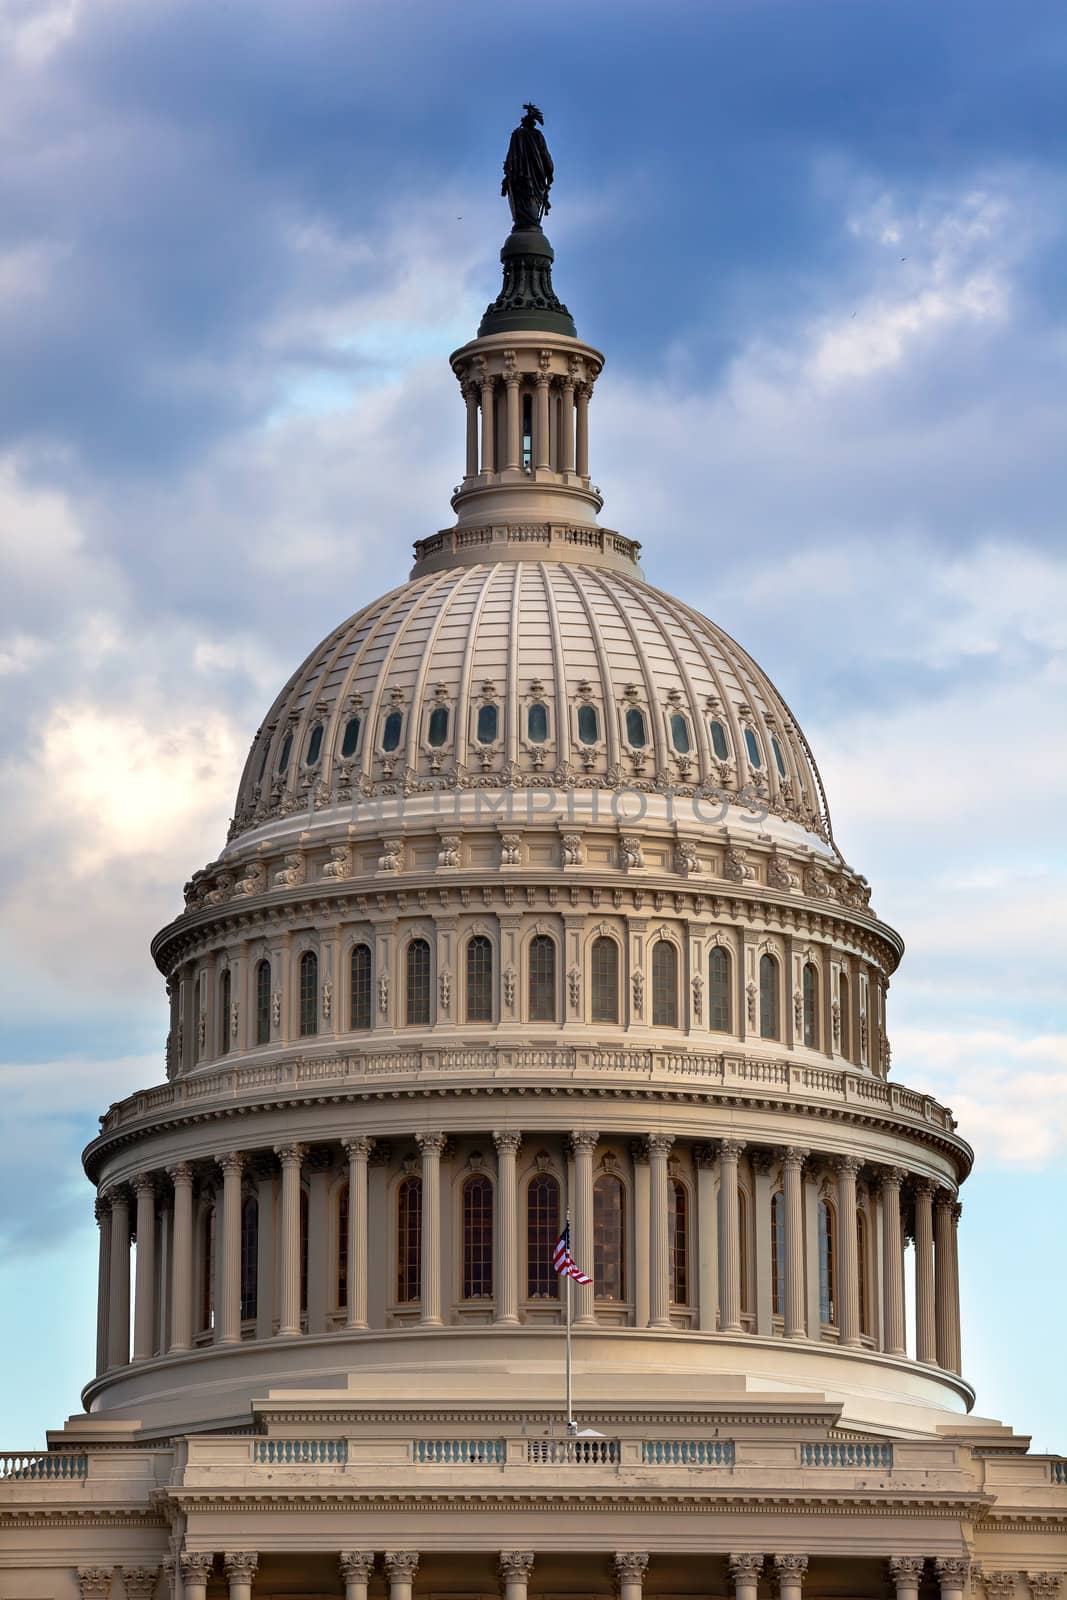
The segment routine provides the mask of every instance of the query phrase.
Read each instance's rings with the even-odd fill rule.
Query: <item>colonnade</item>
[[[561,1146],[556,1193],[571,1213],[573,1254],[595,1282],[574,1287],[574,1326],[686,1327],[737,1336],[751,1333],[794,1341],[831,1339],[841,1347],[905,1357],[905,1223],[914,1234],[915,1360],[960,1372],[957,1228],[961,1210],[953,1191],[900,1167],[866,1164],[854,1154],[754,1145],[732,1137],[703,1143],[657,1132],[631,1143],[583,1126],[562,1143],[560,1136],[500,1129],[491,1134],[495,1165],[478,1151],[475,1164],[491,1186],[491,1300],[480,1320],[513,1327],[528,1319],[530,1166],[519,1171],[518,1156],[546,1139]],[[105,1190],[96,1204],[100,1233],[97,1374],[166,1353],[179,1354],[205,1342],[235,1346],[245,1337],[282,1337],[395,1325],[398,1319],[430,1329],[458,1320],[442,1243],[451,1238],[443,1206],[472,1166],[456,1157],[457,1136],[430,1129],[409,1137],[416,1154],[397,1162],[388,1144],[354,1132],[335,1148],[288,1141],[268,1151],[233,1151],[199,1162],[181,1161]],[[369,1303],[374,1272],[395,1283],[395,1185],[404,1174],[419,1176],[417,1293],[389,1316],[390,1296],[379,1289],[379,1310],[372,1319]],[[620,1144],[626,1186],[619,1180],[629,1288],[613,1305],[605,1302],[594,1224],[599,1178],[620,1168]],[[308,1232],[326,1227],[325,1198],[310,1220],[301,1220],[304,1185],[346,1184],[346,1235],[337,1234],[345,1288],[343,1305],[327,1284],[328,1263],[318,1267],[308,1295]],[[242,1206],[256,1194],[261,1296],[253,1331],[242,1323]],[[211,1327],[196,1322],[196,1207],[207,1195],[214,1208]],[[132,1356],[130,1342],[130,1243],[136,1237]],[[372,1162],[385,1167],[372,1199],[369,1179]]]
[[[545,369],[525,375],[511,367],[502,374],[484,373],[481,378],[464,381],[462,391],[466,406],[466,452],[465,475],[468,480],[509,470],[555,471],[563,475],[589,476],[589,436],[588,411],[593,382],[571,372],[554,375]],[[528,395],[532,401],[530,460],[523,460],[523,398]],[[550,401],[552,388],[558,393],[560,407],[558,436],[553,440]],[[497,397],[504,393],[503,438],[497,439]]]

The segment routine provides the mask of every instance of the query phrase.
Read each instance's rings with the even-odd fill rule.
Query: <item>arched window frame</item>
[[[648,707],[643,703],[633,700],[623,700],[619,706],[618,716],[621,740],[627,751],[640,757],[650,757],[654,750],[653,729]],[[633,742],[632,734],[635,729],[631,724],[631,717],[640,717],[643,733],[643,742],[637,744]]]
[[[319,958],[316,950],[308,948],[300,952],[297,961],[297,988],[299,1036],[303,1038],[318,1035],[319,979]]]
[[[272,1015],[272,996],[271,992],[272,980],[271,963],[268,957],[262,957],[256,964],[255,972],[256,998],[256,1043],[259,1047],[270,1043]]]
[[[464,1020],[468,1023],[493,1023],[497,1018],[497,954],[494,940],[486,930],[477,929],[470,932],[464,942],[462,952],[462,969]],[[487,977],[484,969],[486,958],[488,965]],[[479,1003],[472,1006],[472,999],[477,999]],[[480,993],[476,993],[475,984]]]
[[[669,1244],[671,1303],[681,1309],[690,1306],[692,1279],[691,1269],[692,1209],[689,1187],[680,1176],[672,1175],[668,1181],[668,1195],[670,1207]]]
[[[709,1031],[733,1033],[733,960],[731,951],[728,946],[717,942],[710,947],[708,958],[707,1024]],[[719,967],[725,976],[720,976]]]
[[[837,1283],[837,1255],[838,1242],[836,1206],[830,1197],[823,1195],[819,1198],[817,1218],[818,1238],[819,1301],[820,1323],[826,1327],[838,1327]]]
[[[819,995],[820,975],[819,968],[810,957],[804,960],[801,971],[801,991],[802,1039],[805,1047],[816,1050],[820,1048],[820,1018]]]
[[[422,1027],[433,1026],[435,1020],[434,987],[435,978],[433,941],[420,931],[413,931],[404,939],[400,953],[403,984],[400,1004],[403,1021],[402,1025],[408,1027]],[[427,975],[426,990],[426,1018],[413,1018],[412,961],[413,947],[418,944],[424,945],[428,953],[426,965]]]
[[[601,750],[604,745],[604,713],[601,704],[591,697],[585,697],[578,700],[572,707],[572,742],[575,748],[593,752]],[[583,720],[587,723],[590,713],[592,714],[594,738],[590,739],[583,738]],[[583,719],[583,708],[587,709]]]
[[[350,1031],[367,1031],[373,1027],[374,1013],[374,994],[373,990],[374,972],[373,949],[369,938],[357,937],[349,946],[347,954],[348,996],[348,1026]]]
[[[759,1036],[764,1039],[781,1040],[780,972],[782,967],[776,956],[770,950],[763,950],[759,956],[758,969],[758,1012]]]
[[[403,704],[391,704],[380,713],[378,745],[379,754],[384,758],[392,757],[396,759],[403,746],[406,731],[407,709]]]
[[[340,742],[338,747],[340,759],[344,761],[354,761],[358,757],[363,734],[364,718],[362,711],[358,709],[351,709],[345,717],[340,730]]]
[[[528,1021],[553,1025],[559,1024],[561,966],[559,941],[552,930],[539,925],[530,931],[523,950],[523,967],[525,987],[525,1014]],[[551,949],[551,1013],[545,998],[546,988],[539,975],[535,982],[535,960],[540,962],[541,954]]]
[[[459,1185],[459,1298],[466,1303],[484,1303],[493,1299],[496,1210],[495,1184],[488,1172],[478,1170],[465,1174]]]
[[[629,1287],[629,1267],[628,1254],[629,1244],[628,1203],[629,1197],[626,1183],[618,1172],[603,1169],[595,1176],[593,1185],[594,1279],[594,1296],[597,1301],[615,1305],[625,1305],[628,1299]],[[609,1193],[609,1185],[618,1195],[618,1234],[617,1255],[618,1273],[607,1271],[605,1251],[609,1241],[606,1231],[607,1218],[602,1214],[598,1215],[597,1195]],[[603,1291],[607,1284],[617,1278],[620,1294],[610,1295]],[[616,1253],[613,1245],[612,1259]]]
[[[523,721],[524,740],[529,747],[540,750],[550,743],[552,735],[552,718],[550,705],[546,699],[540,696],[536,696],[528,700],[524,708]],[[544,714],[545,730],[543,737],[535,737],[531,724],[535,708]]]
[[[529,1174],[525,1186],[525,1269],[526,1299],[534,1303],[558,1303],[560,1296],[560,1279],[552,1264],[554,1246],[562,1228],[562,1185],[555,1171],[536,1169]],[[551,1202],[550,1186],[554,1186],[554,1208]]]
[[[589,1021],[593,1024],[618,1025],[622,1018],[622,978],[624,950],[620,941],[611,931],[598,929],[589,940],[587,963],[587,984]],[[614,995],[610,1016],[598,1014],[601,1009],[597,1004],[599,977],[597,970],[597,950],[599,946],[610,947],[614,950]],[[604,978],[604,991],[610,986],[610,978]]]
[[[392,1207],[394,1222],[394,1247],[391,1255],[394,1265],[393,1288],[396,1304],[405,1307],[420,1305],[421,1299],[422,1231],[422,1179],[420,1174],[401,1174],[395,1186]]]
[[[649,964],[651,999],[649,1009],[652,1027],[679,1028],[681,1015],[680,994],[682,965],[681,952],[675,939],[662,932],[653,939],[649,953]],[[658,964],[665,960],[668,950],[671,954],[666,973],[657,970]]]

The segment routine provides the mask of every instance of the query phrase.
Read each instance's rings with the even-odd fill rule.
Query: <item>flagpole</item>
[[[572,1396],[572,1351],[571,1332],[572,1310],[572,1291],[573,1281],[569,1271],[566,1277],[565,1313],[566,1333],[566,1393],[567,1433],[568,1437],[574,1434],[574,1426]],[[568,1210],[567,1217],[568,1238],[569,1237],[570,1215]]]

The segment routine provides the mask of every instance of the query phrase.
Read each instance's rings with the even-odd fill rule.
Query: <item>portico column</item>
[[[551,460],[550,444],[549,403],[550,375],[547,369],[548,353],[542,353],[542,367],[536,377],[536,434],[534,445],[536,468],[549,469]]]
[[[213,1565],[213,1557],[211,1553],[192,1552],[183,1552],[179,1558],[180,1571],[184,1600],[205,1600],[206,1588]]]
[[[487,377],[481,383],[482,435],[482,447],[481,470],[483,474],[495,472],[495,441],[494,384],[492,379]]]
[[[497,1153],[498,1237],[496,1300],[496,1319],[499,1324],[518,1324],[518,1255],[516,1169],[517,1152],[521,1144],[521,1134],[514,1131],[494,1131],[493,1138]]]
[[[572,1235],[572,1252],[581,1271],[593,1276],[593,1180],[592,1171],[593,1155],[600,1136],[598,1131],[580,1130],[572,1133],[572,1146],[575,1166],[574,1227]],[[594,1306],[595,1283],[575,1284],[573,1290],[576,1309],[575,1324],[589,1326],[595,1323]]]
[[[349,1158],[349,1198],[347,1252],[347,1303],[346,1326],[350,1329],[367,1328],[368,1276],[368,1160],[375,1141],[371,1137],[358,1136],[345,1141],[344,1146]]]
[[[156,1234],[155,1198],[156,1191],[154,1178],[149,1174],[141,1174],[133,1181],[136,1197],[136,1236],[134,1334],[133,1360],[149,1359],[155,1352]]]
[[[925,1564],[925,1558],[917,1556],[891,1557],[888,1563],[889,1572],[895,1586],[895,1600],[917,1600]]]
[[[386,1551],[384,1557],[384,1565],[389,1584],[389,1600],[411,1600],[414,1579],[419,1563],[419,1553],[412,1551]]]
[[[170,1352],[177,1352],[192,1349],[193,1285],[192,1167],[187,1163],[181,1162],[167,1170],[174,1187],[172,1242],[172,1295]]]
[[[648,1552],[616,1552],[613,1564],[613,1571],[616,1592],[620,1600],[642,1600],[643,1582],[649,1559]]]
[[[514,369],[514,352],[508,351],[505,356],[506,364],[509,356],[511,364],[505,374],[506,408],[506,433],[505,468],[512,470],[518,470],[520,463],[521,440],[520,435],[519,382],[518,374]]]
[[[784,1336],[788,1339],[806,1338],[804,1255],[804,1231],[802,1175],[804,1162],[810,1152],[796,1147],[786,1148],[783,1166],[783,1194],[785,1235]]]
[[[96,1367],[97,1377],[106,1371],[108,1363],[108,1332],[110,1297],[111,1247],[111,1230],[112,1224],[110,1204],[104,1196],[99,1196],[94,1204],[95,1215],[99,1230]]]
[[[735,1600],[757,1600],[759,1578],[764,1564],[764,1555],[755,1553],[734,1553],[729,1556],[728,1569],[734,1584]]]
[[[902,1264],[900,1194],[904,1173],[902,1169],[893,1167],[882,1170],[880,1179],[883,1226],[884,1345],[888,1354],[902,1356],[906,1353],[905,1336],[905,1319]]]
[[[294,1336],[301,1332],[300,1279],[300,1207],[301,1169],[306,1147],[298,1143],[275,1148],[281,1164],[282,1180],[281,1211],[281,1275],[278,1337]]]
[[[836,1162],[838,1207],[840,1300],[840,1341],[843,1346],[857,1346],[861,1343],[859,1325],[860,1311],[856,1191],[856,1178],[862,1162],[855,1156],[839,1157]]]
[[[649,1327],[670,1327],[670,1261],[668,1157],[674,1141],[667,1135],[651,1134],[648,1140],[650,1167],[650,1308]]]
[[[581,477],[589,477],[588,431],[588,410],[592,388],[591,383],[583,382],[576,387],[576,470]]]
[[[254,1552],[225,1552],[224,1557],[224,1568],[229,1588],[229,1600],[250,1600],[253,1582],[258,1566],[258,1554]]]
[[[417,1139],[422,1155],[421,1272],[420,1290],[421,1310],[420,1322],[424,1326],[440,1326],[442,1322],[441,1309],[440,1162],[446,1141],[445,1133],[420,1134]]]
[[[534,1554],[528,1551],[502,1551],[499,1556],[498,1569],[503,1600],[526,1600],[529,1576],[533,1568]]]
[[[373,1552],[357,1551],[342,1551],[339,1558],[339,1565],[345,1588],[345,1600],[367,1600],[368,1583],[373,1570],[374,1560]]]
[[[130,1229],[128,1192],[119,1187],[110,1194],[112,1223],[110,1261],[109,1368],[128,1365],[130,1349]]]
[[[949,1557],[935,1559],[935,1568],[940,1588],[941,1600],[963,1600],[967,1590],[971,1563],[967,1557]]]
[[[476,477],[478,472],[478,439],[479,391],[476,383],[468,382],[463,385],[462,393],[466,404],[466,478]]]
[[[745,1147],[740,1141],[723,1140],[720,1145],[719,1225],[720,1229],[720,1327],[722,1331],[741,1332],[741,1275],[738,1185],[738,1160]]]
[[[930,1180],[920,1179],[914,1187],[915,1223],[915,1275],[916,1359],[921,1363],[935,1364],[937,1357],[934,1300],[934,1270],[932,1204],[934,1185]]]
[[[808,1557],[804,1555],[775,1555],[773,1568],[779,1600],[801,1600],[804,1578],[808,1564]]]
[[[952,1255],[953,1235],[952,1208],[955,1199],[947,1190],[939,1190],[934,1207],[935,1289],[936,1357],[938,1366],[946,1370],[953,1369],[955,1358],[955,1287]]]
[[[221,1276],[220,1313],[217,1342],[227,1345],[240,1343],[240,1326],[241,1209],[242,1205],[241,1182],[246,1159],[243,1154],[232,1152],[220,1157],[218,1163],[223,1175],[221,1246]]]

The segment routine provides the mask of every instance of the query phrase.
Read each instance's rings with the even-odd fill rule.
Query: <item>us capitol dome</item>
[[[514,224],[502,251],[503,284],[473,339],[450,357],[465,412],[465,459],[450,526],[417,542],[409,581],[337,625],[286,682],[251,741],[226,842],[186,883],[184,909],[151,944],[171,1002],[165,1080],[109,1108],[84,1156],[100,1228],[96,1365],[77,1414],[39,1451],[0,1456],[0,1600],[243,1600],[263,1596],[677,1596],[952,1600],[1055,1600],[1067,1561],[1067,1463],[976,1415],[962,1359],[956,1233],[971,1154],[948,1107],[890,1074],[889,988],[903,945],[838,847],[814,754],[780,689],[721,627],[647,582],[636,539],[605,527],[591,468],[591,401],[604,364],[556,295],[542,218],[553,171],[535,108],[528,107],[504,169]],[[553,1251],[569,1217],[571,1251],[589,1282],[572,1284],[572,1427],[567,1426],[565,1303]]]

